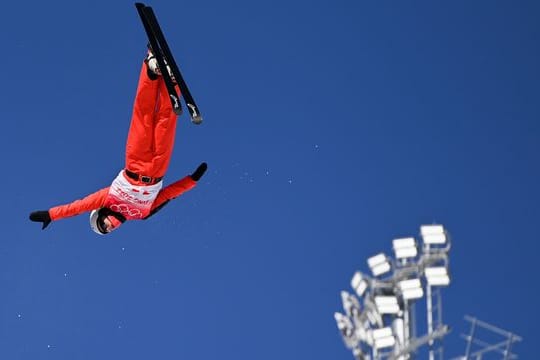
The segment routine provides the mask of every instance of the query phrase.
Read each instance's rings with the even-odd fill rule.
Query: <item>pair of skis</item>
[[[136,3],[135,5],[141,19],[152,50],[157,61],[167,88],[174,112],[179,115],[182,113],[182,108],[179,95],[176,90],[175,85],[175,81],[180,89],[180,93],[184,100],[190,114],[191,120],[194,124],[200,124],[202,121],[202,117],[196,104],[182,76],[174,59],[152,8],[142,3]],[[167,71],[167,67],[170,67],[174,80],[171,78],[171,74]]]

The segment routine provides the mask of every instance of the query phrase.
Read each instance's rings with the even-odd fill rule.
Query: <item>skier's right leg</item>
[[[126,145],[126,169],[143,176],[153,176],[145,173],[152,165],[153,159],[155,110],[158,99],[159,80],[152,80],[149,76],[147,69],[147,64],[143,63],[140,73],[138,86],[136,94],[131,122]]]

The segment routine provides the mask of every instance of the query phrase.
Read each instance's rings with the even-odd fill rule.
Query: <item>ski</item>
[[[158,63],[159,69],[166,69],[165,59],[162,57],[159,45],[154,35],[150,24],[147,18],[146,11],[146,6],[141,3],[136,3],[136,7],[140,16],[142,22],[149,41],[150,45]],[[177,115],[181,115],[182,109],[180,99],[173,82],[168,72],[169,71],[162,71],[162,75],[164,79],[167,90],[172,104],[173,110]]]
[[[176,82],[179,86],[181,95],[185,102],[191,117],[191,121],[195,124],[200,124],[202,121],[202,117],[196,104],[175,61],[173,56],[152,8],[142,3],[135,3],[136,7],[146,32],[151,47],[158,62],[160,69],[165,69],[169,66]],[[175,88],[174,83],[168,71],[161,70],[170,96],[174,111],[179,115],[182,111],[178,95]]]
[[[170,59],[170,64],[172,72],[180,88],[181,93],[190,114],[193,123],[198,124],[202,123],[202,117],[185,81],[177,65],[166,40],[152,8],[148,6],[146,8],[150,24],[152,28],[163,53],[166,59]]]

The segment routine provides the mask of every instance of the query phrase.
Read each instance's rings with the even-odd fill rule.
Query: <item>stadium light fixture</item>
[[[386,348],[387,347],[391,347],[395,345],[395,338],[392,332],[392,331],[391,327],[387,327],[379,329],[374,329],[372,332],[373,341],[376,349]]]
[[[372,257],[368,258],[367,262],[374,276],[379,276],[384,274],[390,271],[391,270],[391,266],[389,260],[385,254],[383,253],[378,254]]]
[[[345,315],[341,313],[335,311],[334,315],[338,328],[338,329],[344,333],[348,333],[352,332],[353,326],[353,325],[350,319]]]
[[[341,291],[341,295],[343,306],[344,309],[347,315],[351,317],[354,317],[359,315],[361,310],[359,301],[358,300],[355,296],[351,294],[346,291]]]
[[[355,334],[354,326],[350,318],[345,315],[335,311],[334,315],[335,321],[336,319],[337,326],[342,336],[344,342],[347,347],[351,349],[355,347],[357,340]]]
[[[373,310],[371,310],[366,312],[366,316],[367,316],[369,323],[373,325],[382,323],[382,319],[379,314],[375,311]]]
[[[369,322],[372,326],[382,327],[383,325],[383,320],[381,314],[378,312],[376,304],[373,303],[369,297],[365,297],[367,298],[364,298],[364,311],[363,313],[367,318]]]
[[[423,292],[422,285],[420,279],[410,279],[404,280],[399,282],[398,285],[404,300],[410,300],[422,298],[424,294]]]
[[[421,225],[421,235],[423,239],[424,244],[429,245],[444,245],[446,242],[446,235],[444,229],[442,225]]]
[[[398,304],[398,301],[396,296],[375,296],[375,303],[377,310],[380,314],[398,314],[401,310]]]
[[[397,260],[398,259],[403,259],[412,258],[416,257],[418,252],[417,250],[416,243],[414,238],[410,237],[411,238],[402,238],[393,240],[393,249]]]
[[[354,275],[351,281],[351,286],[355,291],[358,296],[362,297],[364,294],[369,285],[368,281],[364,275],[361,272],[357,271]]]
[[[441,267],[428,267],[424,269],[424,273],[429,286],[447,286],[450,282],[450,278],[448,273],[448,269],[443,266]]]
[[[356,271],[350,280],[351,290],[341,292],[344,311],[335,314],[335,319],[346,346],[351,349],[356,360],[365,359],[379,360],[384,359],[407,359],[413,357],[420,347],[429,345],[429,359],[433,360],[438,347],[443,347],[434,341],[442,338],[448,331],[440,332],[447,326],[442,324],[442,312],[441,291],[435,287],[450,285],[448,258],[452,240],[449,234],[442,225],[422,225],[420,229],[420,236],[395,238],[392,242],[392,254],[379,253],[366,260],[371,272]],[[416,307],[425,301],[426,305],[427,330],[425,335],[416,337]]]

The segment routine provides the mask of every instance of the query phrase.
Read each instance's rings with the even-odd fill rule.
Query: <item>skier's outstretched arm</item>
[[[199,180],[203,176],[207,169],[207,163],[201,163],[195,171],[191,174],[168,186],[161,190],[153,204],[152,209],[150,213],[146,218],[146,219],[153,215],[162,208],[171,200],[194,188]]]
[[[105,202],[109,190],[109,186],[96,192],[82,199],[77,200],[71,203],[54,207],[48,210],[33,211],[30,215],[30,220],[43,223],[42,229],[45,229],[50,223],[50,222],[77,215],[102,207]]]

